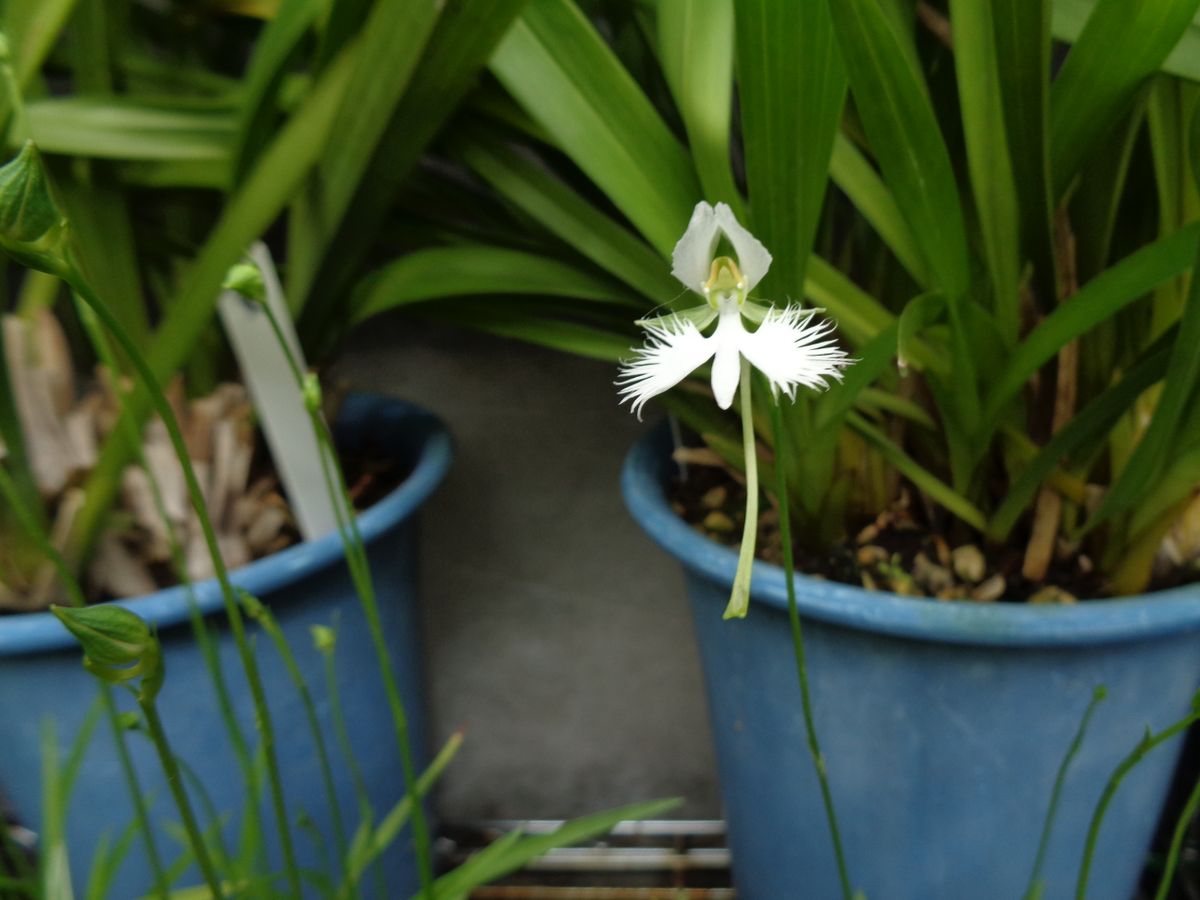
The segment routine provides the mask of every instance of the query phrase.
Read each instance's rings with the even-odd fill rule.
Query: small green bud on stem
[[[67,607],[51,606],[51,611],[80,643],[85,655],[84,666],[97,677],[110,684],[124,683],[140,677],[142,681],[140,696],[149,699],[158,693],[163,679],[161,648],[146,623],[137,615],[122,607],[106,604],[89,607]]]
[[[0,248],[23,264],[35,269],[57,273],[64,264],[65,240],[65,218],[54,201],[40,156],[32,141],[27,141],[18,156],[0,168]]]
[[[251,263],[239,263],[230,268],[222,285],[224,289],[236,291],[248,300],[255,302],[264,302],[266,295],[265,284],[262,273],[258,267]]]

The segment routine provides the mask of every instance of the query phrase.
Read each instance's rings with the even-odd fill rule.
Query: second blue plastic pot
[[[347,841],[361,821],[354,782],[358,776],[378,820],[405,794],[397,745],[370,633],[347,571],[339,535],[331,534],[269,556],[233,572],[232,581],[271,607],[313,696],[331,759],[339,809]],[[431,414],[393,399],[361,395],[348,398],[335,428],[343,451],[373,451],[398,461],[409,473],[403,483],[358,518],[372,569],[389,652],[409,714],[409,732],[420,763],[426,754],[416,581],[416,517],[421,506],[443,478],[451,458],[450,436]],[[46,721],[54,724],[60,761],[97,699],[97,682],[81,667],[81,649],[49,613],[0,618],[0,787],[25,825],[37,831],[43,827],[41,735]],[[167,735],[186,768],[189,793],[205,825],[223,819],[228,848],[235,853],[242,838],[242,815],[247,806],[243,777],[221,719],[212,683],[189,623],[189,606],[182,588],[121,602],[156,628],[164,653],[166,680],[158,702]],[[276,748],[300,866],[334,876],[335,825],[302,701],[280,657],[264,633],[253,637],[276,737]],[[84,754],[70,804],[66,832],[73,879],[80,897],[104,833],[115,843],[133,818],[133,807],[108,726],[101,722]],[[215,633],[221,667],[241,728],[252,750],[258,744],[250,695],[228,628],[215,581],[195,585],[197,607]],[[179,822],[151,745],[135,732],[128,738],[143,791],[150,805],[158,850],[169,864],[180,857],[180,844],[165,823]],[[409,833],[405,831],[364,884],[366,896],[408,897],[418,888]],[[323,674],[323,660],[309,630],[315,624],[335,627],[338,693],[358,769],[353,770],[339,748]],[[107,896],[116,900],[149,895],[154,883],[145,844],[136,836]],[[269,863],[277,872],[281,864],[277,829],[265,788],[259,808]],[[181,883],[199,883],[194,869]]]
[[[1073,897],[1089,823],[1111,772],[1148,729],[1159,730],[1187,714],[1200,681],[1200,589],[1193,586],[1139,598],[1088,602],[1072,607],[952,603],[880,593],[800,576],[796,577],[816,721],[842,832],[851,882],[874,900],[1015,900],[1025,893],[1058,768],[1097,685],[1109,691],[1068,771],[1043,870],[1046,898]],[[756,562],[752,608],[744,621],[722,620],[736,566],[736,552],[699,536],[673,512],[663,491],[671,465],[668,435],[660,428],[634,447],[623,470],[624,498],[641,527],[684,565],[707,688],[738,895],[743,900],[840,897],[841,893],[813,764],[807,749],[781,569]],[[1087,895],[1092,900],[1129,900],[1133,895],[1181,746],[1176,740],[1147,755],[1120,786],[1100,832]]]

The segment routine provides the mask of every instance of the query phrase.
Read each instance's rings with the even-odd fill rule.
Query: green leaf
[[[168,312],[149,349],[148,362],[157,377],[164,380],[181,367],[213,315],[220,287],[229,268],[240,259],[248,246],[265,231],[282,210],[316,160],[327,137],[338,104],[344,102],[344,91],[350,72],[350,56],[343,56],[325,73],[305,103],[282,130],[238,190],[232,196],[182,283],[180,294],[167,305]],[[75,561],[85,556],[112,501],[119,482],[119,474],[131,450],[121,441],[108,441],[85,487],[86,498],[68,543],[67,559]],[[128,398],[123,415],[139,422],[148,413],[150,402],[145,386],[139,386]]]
[[[430,318],[472,328],[503,337],[513,338],[559,351],[612,363],[628,358],[636,340],[629,335],[573,322],[508,312],[501,303],[490,306],[485,303],[481,305],[464,303],[437,305],[429,314]]]
[[[840,133],[835,137],[830,164],[830,177],[847,196],[859,212],[872,226],[884,242],[917,283],[922,286],[928,286],[930,277],[922,252],[890,192],[875,169],[850,140]]]
[[[444,6],[407,89],[386,115],[386,125],[365,162],[357,151],[347,151],[345,159],[333,169],[344,189],[354,186],[348,203],[337,217],[314,203],[297,206],[312,218],[291,217],[292,259],[299,253],[306,262],[288,275],[289,300],[304,312],[298,323],[303,338],[318,349],[329,347],[329,338],[341,335],[348,317],[339,315],[339,305],[393,207],[400,187],[475,81],[494,48],[525,0],[465,0]],[[375,58],[384,67],[391,65],[388,55],[397,49],[384,47]],[[382,3],[378,7],[402,11],[413,4]],[[309,260],[320,265],[312,271]],[[326,190],[324,196],[337,198]]]
[[[1049,132],[1050,20],[1053,0],[995,0],[991,6],[997,75],[1020,223],[1020,236],[1025,257],[1033,260],[1035,292],[1041,307],[1050,309],[1058,295],[1052,231],[1052,209],[1049,180]]]
[[[1016,349],[986,395],[981,418],[980,435],[988,435],[994,430],[1004,412],[1037,369],[1054,357],[1062,347],[1102,322],[1109,320],[1116,312],[1150,292],[1158,285],[1187,271],[1195,257],[1200,230],[1200,223],[1194,223],[1131,254],[1082,287],[1069,303],[1062,304],[1036,328]]]
[[[627,71],[581,12],[570,0],[532,0],[495,50],[490,69],[524,108],[664,257],[668,256],[685,228],[700,191],[690,159]]]
[[[542,294],[622,305],[637,311],[643,305],[626,290],[605,278],[589,274],[570,264],[520,251],[486,246],[452,246],[414,251],[373,274],[360,286],[353,304],[353,321],[357,323],[382,311],[402,305],[448,297],[484,294]]]
[[[1059,463],[1081,450],[1088,450],[1098,445],[1144,391],[1163,377],[1167,367],[1169,351],[1164,343],[1145,356],[1116,383],[1097,396],[1074,415],[1070,422],[1056,433],[1018,475],[993,515],[988,527],[988,537],[1000,544],[1005,542],[1018,520],[1029,508],[1038,491]]]
[[[905,35],[899,33],[897,19],[886,12],[876,0],[831,0],[830,8],[857,108],[879,167],[928,264],[936,287],[942,289],[953,307],[965,296],[969,280],[969,266],[962,210],[950,160],[921,70]]]
[[[32,3],[9,2],[4,21],[9,39],[12,43],[13,66],[18,85],[23,89],[29,86],[58,39],[74,9],[77,0],[41,0]],[[0,102],[7,108],[7,95]]]
[[[994,319],[1008,343],[1015,342],[1019,330],[1020,304],[1018,285],[1020,274],[1020,255],[1018,197],[1006,130],[1005,104],[1002,95],[996,35],[989,5],[973,0],[950,0],[955,49],[954,58],[967,155],[968,170],[983,240],[984,256],[990,278]]]
[[[301,41],[325,9],[326,4],[317,0],[284,0],[255,43],[242,83],[242,95],[237,117],[237,133],[233,149],[234,169],[239,175],[244,173],[255,156],[269,140],[278,114],[276,104],[288,61],[293,57]]]
[[[484,139],[463,141],[455,146],[465,162],[509,202],[565,243],[603,269],[626,283],[658,305],[667,303],[682,292],[682,287],[669,273],[669,267],[662,255],[564,183],[534,158],[485,135]]]
[[[171,107],[135,99],[67,97],[38,100],[26,105],[30,135],[44,152],[84,157],[130,160],[205,162],[228,162],[236,125],[232,113],[225,109]]]
[[[734,181],[730,158],[730,126],[733,82],[734,10],[732,0],[660,0],[657,12],[658,38],[662,69],[686,126],[691,153],[707,200],[712,203],[725,201],[742,218],[742,198]]]
[[[846,92],[845,72],[825,0],[741,0],[736,4],[738,53],[739,93],[752,231],[776,257],[759,292],[780,302],[794,298],[801,292],[826,189],[830,159]]]
[[[945,297],[939,292],[929,292],[915,297],[905,305],[899,318],[896,353],[897,363],[902,369],[911,366],[919,371],[926,368],[942,377],[950,374],[949,360],[941,353],[922,353],[918,341],[923,331],[944,320],[946,309]]]
[[[878,450],[882,456],[917,487],[950,513],[981,532],[986,526],[986,518],[967,498],[955,491],[919,464],[881,431],[855,412],[847,414],[847,423]]]
[[[809,261],[804,294],[818,306],[824,308],[837,323],[840,330],[854,346],[861,346],[872,339],[895,321],[895,316],[876,299],[861,289],[842,273],[820,257],[814,254]]]
[[[1160,67],[1162,71],[1200,82],[1200,16],[1194,18]],[[1052,32],[1056,39],[1070,43],[1077,40],[1094,8],[1097,0],[1053,0]]]
[[[818,431],[828,431],[836,433],[840,428],[845,415],[856,405],[861,394],[888,371],[896,355],[898,328],[894,325],[882,331],[868,344],[860,350],[855,364],[847,368],[842,381],[831,383],[828,390],[815,399],[814,428]]]
[[[651,818],[678,806],[680,801],[677,797],[622,807],[574,819],[565,823],[551,834],[517,837],[506,836],[471,858],[451,872],[436,879],[434,894],[436,898],[455,898],[467,896],[474,888],[487,884],[516,870],[553,849],[578,843],[607,833],[622,821]]]
[[[1158,0],[1152,3],[1131,3],[1126,0],[1099,0],[1051,86],[1051,166],[1053,197],[1060,198],[1066,192],[1089,152],[1131,107],[1143,81],[1160,68],[1193,19],[1200,4],[1200,0]]]
[[[1196,406],[1195,399],[1197,385],[1200,380],[1200,354],[1196,351],[1200,343],[1200,256],[1193,271],[1191,288],[1179,323],[1179,332],[1166,373],[1162,389],[1149,424],[1129,459],[1088,521],[1085,530],[1089,530],[1118,514],[1128,511],[1143,498],[1151,483],[1183,449],[1178,443],[1178,433],[1187,414],[1195,415]]]
[[[69,237],[75,259],[101,296],[108,298],[111,308],[136,341],[145,341],[150,331],[148,312],[142,289],[136,244],[125,194],[117,180],[103,164],[63,160],[51,157],[46,160],[53,179],[57,197],[62,203],[70,226]]]

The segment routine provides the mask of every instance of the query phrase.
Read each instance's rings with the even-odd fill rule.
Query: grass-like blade
[[[498,46],[491,60],[491,70],[524,108],[663,256],[669,255],[686,225],[701,191],[690,158],[620,61],[580,10],[569,0],[532,0]]]
[[[662,68],[686,127],[690,149],[705,197],[710,203],[727,202],[741,217],[742,198],[734,180],[730,157],[730,125],[732,109],[734,30],[734,5],[732,0],[661,0],[657,11],[658,41]]]
[[[539,294],[621,305],[629,308],[631,317],[643,306],[626,288],[602,276],[591,274],[567,263],[522,251],[486,246],[459,245],[414,251],[372,274],[363,284],[353,304],[353,320],[357,322],[396,306],[448,297],[487,294]]]
[[[846,74],[830,18],[828,0],[740,0],[736,5],[739,93],[752,231],[774,253],[774,262],[759,290],[762,295],[782,302],[799,297],[828,182],[830,157],[846,93]]]
[[[1115,125],[1120,116],[1131,108],[1138,89],[1149,76],[1159,69],[1191,23],[1200,5],[1200,0],[1158,0],[1152,3],[1131,3],[1126,0],[1098,0],[1053,83],[1050,91],[1051,167],[1053,196],[1058,199],[1065,193],[1091,149]]]

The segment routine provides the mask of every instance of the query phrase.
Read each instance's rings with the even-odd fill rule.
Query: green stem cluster
[[[277,341],[284,353],[297,385],[306,396],[306,406],[319,446],[325,485],[331,499],[350,574],[366,617],[393,722],[407,794],[412,806],[413,836],[423,897],[432,900],[433,878],[429,831],[420,797],[404,703],[398,687],[380,617],[376,595],[364,544],[342,472],[337,462],[336,448],[318,403],[319,396],[306,390],[305,377],[269,304],[261,303]]]
[[[276,754],[274,734],[257,661],[246,637],[244,624],[237,598],[222,557],[215,530],[207,511],[201,488],[172,408],[148,363],[121,324],[96,294],[73,263],[67,262],[55,274],[62,278],[93,311],[132,363],[165,427],[183,472],[188,493],[196,513],[206,547],[213,563],[230,627],[249,686],[265,758],[269,785],[289,887],[294,896],[301,896],[301,887]]]

